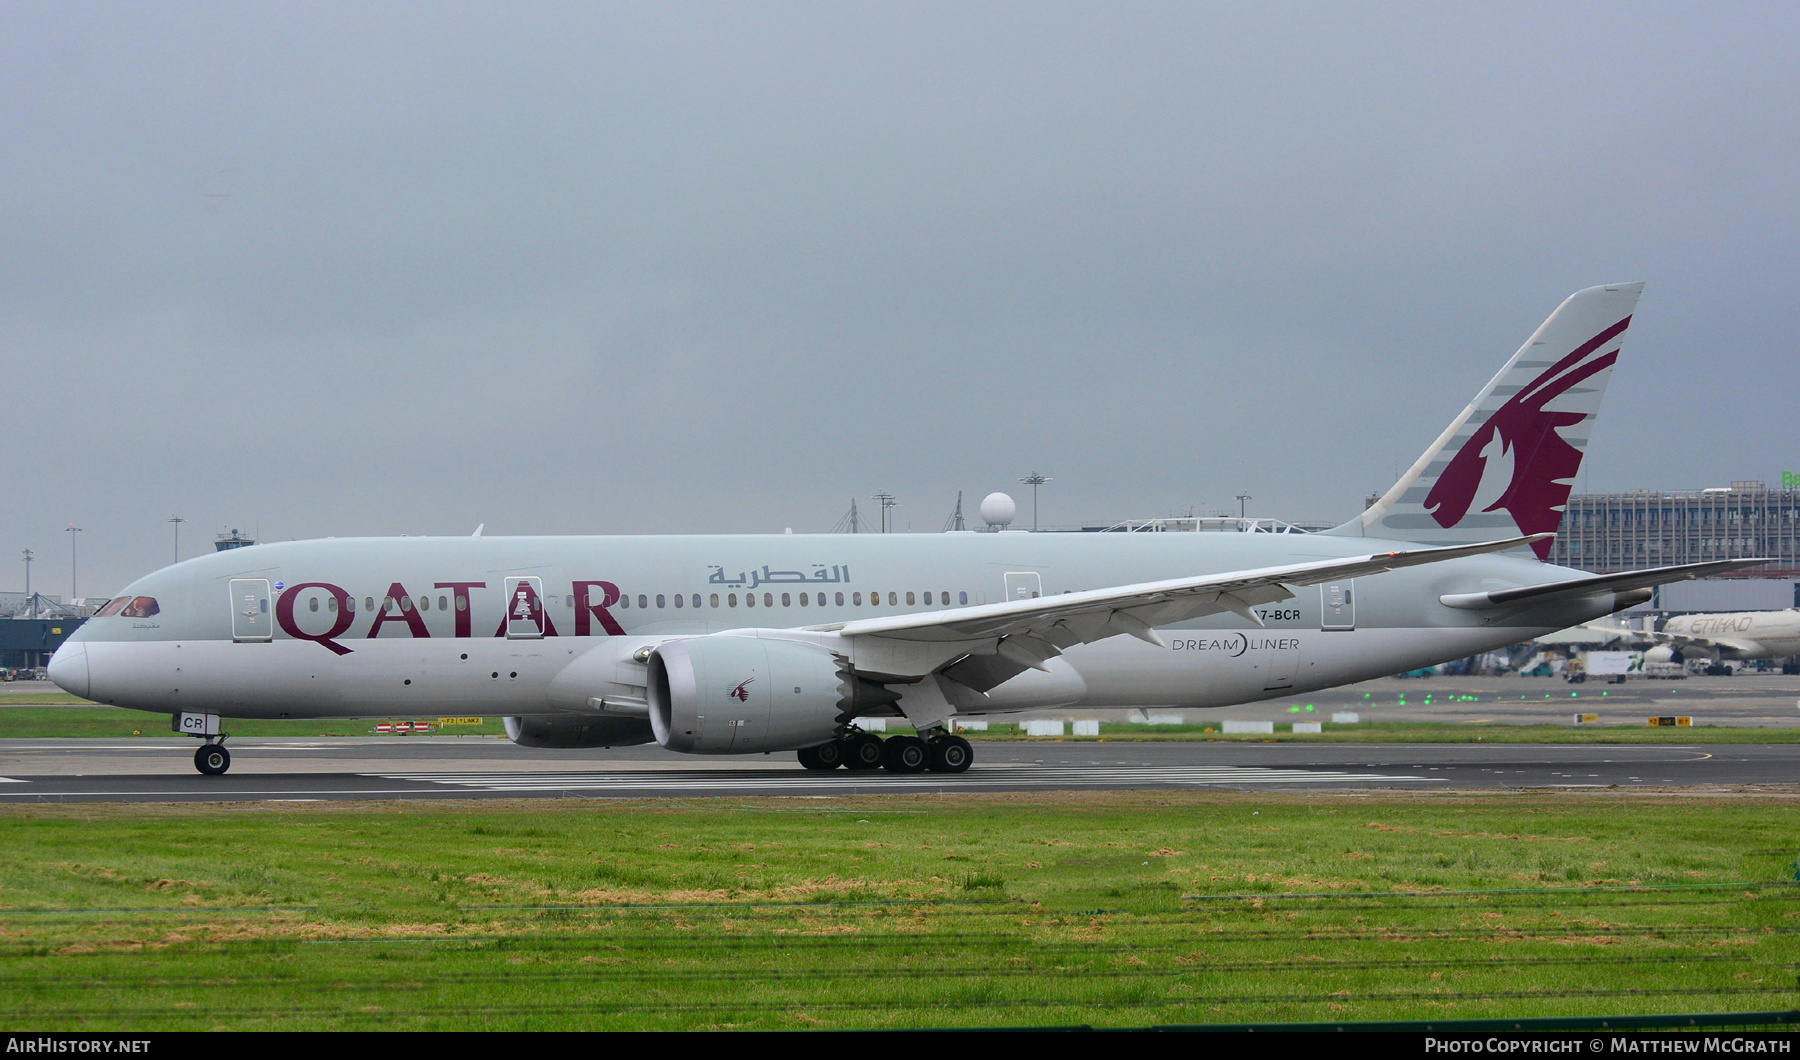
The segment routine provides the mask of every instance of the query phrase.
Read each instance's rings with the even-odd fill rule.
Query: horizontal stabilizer
[[[1439,597],[1444,606],[1468,610],[1478,610],[1527,603],[1543,602],[1547,598],[1564,595],[1581,596],[1604,592],[1624,592],[1762,565],[1772,561],[1764,558],[1754,558],[1678,565],[1566,580],[1516,588],[1475,593],[1449,594]]]

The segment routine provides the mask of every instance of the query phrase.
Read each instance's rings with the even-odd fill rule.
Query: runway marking
[[[27,783],[27,781],[8,777],[0,777],[0,783]]]
[[[330,795],[383,797],[393,795],[441,795],[443,788],[391,788],[367,787],[332,789],[245,789],[223,788],[216,790],[185,788],[149,791],[115,789],[69,791],[55,789],[33,793],[21,791],[0,797],[0,801],[11,803],[54,800],[66,798],[85,797],[148,799],[192,798],[201,801],[229,801],[251,796],[313,796]],[[263,801],[325,801],[317,798],[270,799]],[[123,778],[133,780],[142,778]]]
[[[879,784],[885,788],[953,785],[968,787],[1032,785],[1050,787],[1117,785],[1123,783],[1198,785],[1352,783],[1363,782],[1448,782],[1442,777],[1251,767],[1204,766],[1196,767],[1154,767],[1135,769],[1060,767],[1020,767],[988,773],[895,775],[884,771],[815,773],[761,771],[740,773],[697,773],[693,771],[574,772],[564,773],[498,771],[458,773],[386,773],[361,775],[388,780],[434,783],[450,787],[499,791],[609,790],[741,790],[758,786],[839,787],[856,783]]]

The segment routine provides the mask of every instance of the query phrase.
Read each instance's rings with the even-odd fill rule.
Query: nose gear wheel
[[[230,766],[230,754],[222,744],[208,743],[197,750],[194,760],[197,770],[204,775],[222,775],[227,772]]]

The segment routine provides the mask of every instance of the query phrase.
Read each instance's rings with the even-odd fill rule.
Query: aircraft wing
[[[1606,575],[1598,575],[1522,587],[1476,593],[1446,594],[1439,598],[1444,605],[1458,609],[1478,610],[1518,604],[1546,602],[1556,596],[1583,596],[1604,591],[1623,592],[1765,564],[1772,561],[1764,557],[1677,565]]]
[[[1232,612],[1259,626],[1253,607],[1293,598],[1292,587],[1366,576],[1390,570],[1511,549],[1530,544],[1543,534],[1507,540],[1438,548],[1416,549],[1180,578],[999,603],[809,627],[851,638],[873,638],[948,646],[962,643],[974,656],[968,667],[958,663],[946,668],[946,675],[981,692],[1028,668],[1045,669],[1045,661],[1071,646],[1125,634],[1162,646],[1153,627],[1223,612]]]
[[[1758,652],[1761,646],[1753,642],[1718,638],[1681,633],[1648,632],[1644,635],[1653,637],[1658,644],[1667,644],[1678,649],[1693,647],[1712,652],[1726,651],[1741,654],[1752,655]]]

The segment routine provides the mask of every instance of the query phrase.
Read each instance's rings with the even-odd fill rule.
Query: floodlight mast
[[[79,533],[83,532],[83,529],[71,523],[65,532],[71,533],[71,604],[79,598],[77,584],[77,543]]]
[[[879,501],[881,508],[881,532],[886,533],[890,531],[891,525],[891,510],[897,503],[897,496],[881,489],[871,498]]]
[[[1033,531],[1038,530],[1038,487],[1054,479],[1044,476],[1034,470],[1028,476],[1018,479],[1023,484],[1031,485],[1033,491]]]

